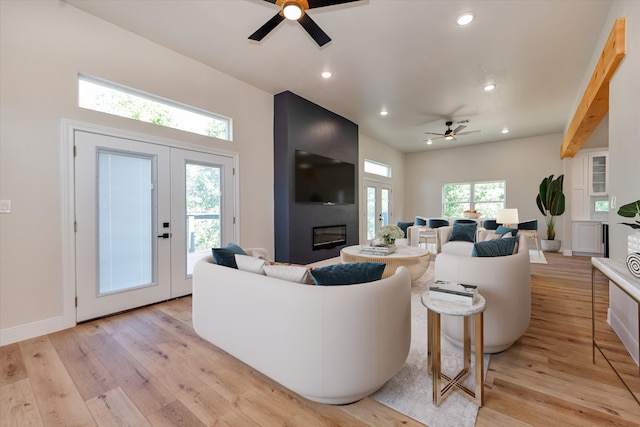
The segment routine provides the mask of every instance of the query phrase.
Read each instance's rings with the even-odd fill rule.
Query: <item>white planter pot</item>
[[[540,239],[541,245],[542,250],[548,252],[556,252],[560,250],[561,245],[561,241],[553,239],[555,240]]]
[[[628,255],[626,261],[627,267],[633,276],[640,278],[640,231],[636,231],[636,232],[628,236]]]
[[[628,236],[628,254],[633,253],[640,253],[640,231],[635,231],[635,232]]]

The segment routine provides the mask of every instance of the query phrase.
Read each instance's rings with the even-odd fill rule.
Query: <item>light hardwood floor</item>
[[[191,299],[187,297],[79,325],[72,329],[1,347],[0,417],[2,426],[83,426],[146,425],[311,426],[362,425],[391,426],[420,424],[368,398],[351,405],[331,406],[306,401],[198,337],[191,328]],[[591,326],[590,259],[546,253],[549,265],[532,264],[532,320],[526,335],[507,351],[492,356],[486,380],[485,404],[479,411],[476,426],[543,426],[640,425],[640,409],[599,354],[595,366],[591,360]],[[599,298],[606,297],[606,281],[600,277],[598,284]],[[606,301],[597,305],[601,315],[606,309]]]

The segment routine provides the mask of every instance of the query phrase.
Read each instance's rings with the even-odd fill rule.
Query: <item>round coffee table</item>
[[[398,246],[395,252],[388,255],[379,255],[361,252],[363,245],[347,246],[340,250],[341,263],[368,262],[383,262],[386,266],[382,278],[389,277],[395,273],[398,266],[405,266],[409,271],[412,281],[414,281],[422,276],[426,271],[429,265],[431,255],[429,251],[421,248],[406,246]]]

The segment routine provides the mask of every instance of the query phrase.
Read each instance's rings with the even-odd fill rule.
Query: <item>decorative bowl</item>
[[[464,212],[463,214],[466,218],[471,219],[478,219],[481,215],[480,213],[476,212]]]

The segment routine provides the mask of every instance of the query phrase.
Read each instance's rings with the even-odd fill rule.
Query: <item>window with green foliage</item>
[[[497,210],[505,207],[505,181],[497,181],[495,182],[459,183],[451,184],[445,184],[443,187],[443,217],[448,218],[458,218],[463,217],[464,210],[476,210],[483,218],[496,218]]]
[[[78,105],[83,108],[163,126],[220,139],[231,141],[231,120],[225,117],[159,97],[89,76],[78,75],[79,88]]]

